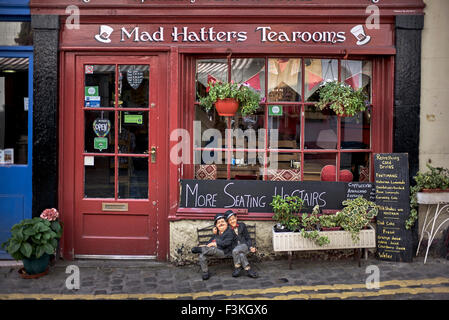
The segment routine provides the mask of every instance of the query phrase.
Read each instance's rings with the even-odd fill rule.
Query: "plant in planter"
[[[291,196],[283,197],[279,195],[275,195],[271,203],[274,212],[273,219],[278,222],[275,228],[278,231],[296,231],[300,226],[300,220],[298,215],[303,206],[303,200],[299,197],[295,196]]]
[[[214,105],[220,116],[232,116],[237,112],[238,108],[243,116],[255,113],[259,106],[261,99],[260,94],[253,89],[246,83],[242,84],[223,82],[209,82],[207,87],[208,93],[205,97],[201,97],[199,100],[200,105],[208,112]],[[233,105],[228,109],[220,109],[226,104]]]
[[[322,230],[325,231],[332,231],[341,230],[341,228],[338,224],[338,216],[334,214],[330,214],[332,215],[323,215],[319,216],[319,222]]]
[[[419,208],[417,197],[418,192],[430,192],[449,191],[449,169],[440,167],[434,167],[427,163],[428,172],[418,172],[413,178],[416,182],[416,184],[410,188],[410,206],[411,208],[409,217],[406,221],[406,229],[411,229],[415,223],[418,218],[418,206]]]
[[[357,198],[352,200],[346,200],[341,203],[345,206],[342,211],[337,212],[336,216],[337,224],[341,226],[345,231],[350,231],[352,239],[355,242],[359,241],[359,234],[362,229],[368,226],[369,222],[375,217],[377,216],[379,208],[375,203],[369,201],[362,197]]]
[[[55,253],[60,238],[62,234],[62,225],[58,220],[59,212],[55,209],[45,209],[40,217],[36,217],[31,219],[25,219],[11,228],[11,237],[1,245],[14,259],[23,261],[25,271],[28,275],[39,274],[44,272],[48,266],[50,255]]]
[[[325,236],[321,236],[319,232],[320,218],[318,215],[319,213],[319,207],[317,204],[313,209],[310,215],[306,213],[302,215],[301,220],[302,224],[301,235],[305,238],[314,241],[317,245],[322,246],[330,243],[329,238]]]
[[[315,106],[322,110],[328,107],[334,111],[337,115],[344,116],[353,116],[360,112],[365,111],[368,103],[366,94],[364,93],[362,88],[355,90],[350,86],[342,82],[335,81],[331,81],[323,84],[320,89],[320,100]]]

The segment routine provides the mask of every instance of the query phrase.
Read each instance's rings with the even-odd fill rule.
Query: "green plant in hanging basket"
[[[440,189],[449,191],[449,169],[440,167],[434,167],[429,164],[425,164],[430,171],[424,172],[418,172],[413,178],[417,184],[410,188],[410,213],[409,218],[405,221],[406,229],[411,229],[414,225],[418,217],[418,210],[419,206],[417,198],[417,193],[422,191],[426,189]]]
[[[353,116],[360,112],[365,111],[369,102],[367,95],[363,92],[363,88],[355,90],[350,86],[342,82],[335,81],[331,81],[323,84],[320,88],[320,101],[314,105],[321,110],[322,110],[328,107],[334,111],[337,115],[344,116]]]
[[[257,110],[261,101],[261,97],[260,93],[253,89],[246,83],[241,84],[230,82],[211,82],[208,83],[207,88],[208,93],[206,96],[199,99],[199,104],[207,111],[212,109],[217,100],[222,100],[230,98],[237,100],[239,103],[239,109],[243,117],[244,116],[254,114]]]

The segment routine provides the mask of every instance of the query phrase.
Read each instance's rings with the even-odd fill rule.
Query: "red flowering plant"
[[[52,208],[43,211],[40,217],[35,217],[31,219],[25,219],[11,227],[11,237],[5,242],[2,245],[11,256],[16,260],[31,259],[38,259],[45,254],[51,255],[55,253],[58,245],[58,239],[60,239],[62,235],[62,225],[59,221],[59,213],[56,209]]]

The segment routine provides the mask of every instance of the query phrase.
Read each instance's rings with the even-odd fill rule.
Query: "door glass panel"
[[[84,136],[85,140],[85,152],[96,153],[102,152],[103,153],[114,153],[115,150],[114,141],[115,136],[114,129],[115,120],[114,111],[96,111],[86,110],[84,114],[85,114],[85,132]]]
[[[119,107],[140,108],[147,108],[149,99],[149,65],[120,65],[119,68],[118,90],[119,94],[119,99],[118,103]]]
[[[23,164],[27,164],[28,150],[28,110],[29,106],[28,91],[28,68],[29,62],[28,58],[0,58],[0,165]]]
[[[301,83],[302,79],[301,72],[301,59],[277,58],[279,59],[268,59],[268,101],[272,102],[283,101],[301,101]]]
[[[338,60],[324,59],[305,59],[305,102],[314,102],[319,101],[319,89],[322,84],[327,81],[331,81],[338,80]]]
[[[139,154],[148,153],[148,111],[131,112],[127,112],[119,111],[119,130],[118,134],[119,140],[119,153],[135,153]]]
[[[115,99],[114,95],[115,89],[115,65],[84,65],[85,80],[84,97],[84,107],[114,107]]]
[[[114,198],[114,167],[114,157],[84,156],[85,178],[85,198]]]
[[[119,161],[118,194],[119,198],[123,198],[144,199],[148,198],[148,158],[144,157],[140,158],[136,157],[119,157]]]

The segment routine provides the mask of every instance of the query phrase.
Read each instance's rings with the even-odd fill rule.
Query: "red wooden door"
[[[155,256],[157,247],[157,222],[156,215],[159,187],[158,171],[164,161],[161,140],[161,131],[158,127],[160,107],[158,56],[78,56],[76,60],[75,129],[75,215],[74,252],[76,256],[87,255]]]

